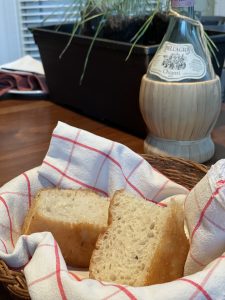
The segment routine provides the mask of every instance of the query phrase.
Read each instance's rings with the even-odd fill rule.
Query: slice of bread
[[[152,284],[163,283],[179,278],[183,275],[183,270],[189,246],[184,230],[184,216],[182,206],[177,203],[172,201],[166,208],[149,202],[141,198],[131,195],[124,191],[117,191],[111,201],[109,209],[109,226],[105,232],[99,236],[96,244],[96,248],[93,252],[89,269],[91,278],[99,280],[134,286],[144,286]]]
[[[109,199],[101,196],[91,190],[83,189],[72,190],[68,189],[60,189],[54,188],[52,189],[44,189],[38,192],[26,217],[22,230],[23,234],[30,234],[35,232],[50,231],[58,243],[67,264],[71,266],[88,267],[93,249],[99,234],[103,232],[107,227],[108,215]]]

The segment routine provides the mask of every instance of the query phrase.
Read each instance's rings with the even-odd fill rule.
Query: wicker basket
[[[172,180],[190,189],[207,173],[208,169],[206,166],[191,161],[187,161],[179,158],[175,158],[156,155],[143,155],[144,158],[156,169],[165,175]],[[23,272],[19,272],[10,270],[4,262],[0,259],[0,282],[6,289],[13,299],[30,299],[25,278]]]

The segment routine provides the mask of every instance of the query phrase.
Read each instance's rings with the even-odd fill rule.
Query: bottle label
[[[164,80],[169,81],[180,81],[186,79],[200,79],[206,75],[206,65],[204,61],[200,56],[196,54],[192,44],[178,44],[169,42],[165,42],[162,47],[155,55],[150,65],[150,73],[159,77]]]
[[[186,7],[190,7],[194,6],[194,0],[172,0],[171,3],[172,1],[172,6],[173,8]]]

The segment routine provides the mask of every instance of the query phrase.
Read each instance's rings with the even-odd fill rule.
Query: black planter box
[[[83,68],[88,48],[93,38],[79,35],[74,36],[70,45],[61,58],[59,58],[68,41],[70,36],[67,32],[71,29],[69,24],[61,27],[60,31],[55,31],[55,26],[47,26],[32,29],[35,41],[38,45],[46,76],[46,78],[50,93],[50,97],[54,102],[71,107],[77,111],[101,121],[111,124],[141,137],[145,137],[146,133],[146,127],[141,115],[139,108],[139,90],[142,76],[146,73],[147,68],[150,61],[156,52],[158,45],[148,46],[137,45],[134,49],[132,54],[127,62],[125,59],[130,49],[131,44],[117,41],[102,39],[99,38],[95,41],[93,49],[89,58],[86,72],[82,84],[79,83]],[[213,64],[216,72],[220,77],[224,60],[225,50],[225,33],[217,33],[213,32],[212,39],[219,49],[218,56],[220,65],[219,69],[213,59]]]

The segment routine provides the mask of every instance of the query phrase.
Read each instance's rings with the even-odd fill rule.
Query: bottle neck
[[[191,18],[194,18],[194,0],[171,0],[171,6],[173,10],[178,12],[179,14],[184,15]]]

